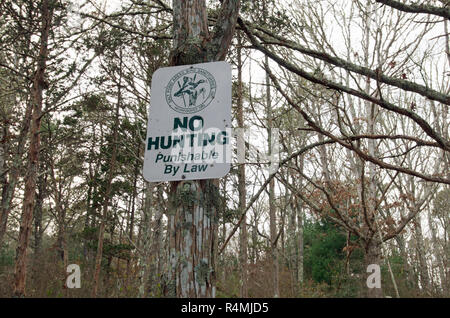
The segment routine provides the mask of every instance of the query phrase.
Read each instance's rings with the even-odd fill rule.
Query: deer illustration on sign
[[[167,85],[165,94],[167,103],[171,108],[180,113],[195,113],[207,107],[215,97],[217,86],[214,77],[206,70],[199,68],[190,67],[175,74],[170,80]]]
[[[179,87],[179,89],[173,96],[178,97],[182,96],[183,98],[184,106],[187,107],[186,104],[185,95],[187,94],[189,97],[189,107],[197,106],[196,105],[197,99],[199,94],[203,94],[204,99],[205,89],[206,88],[202,87],[198,90],[197,89],[198,86],[206,82],[204,79],[201,79],[196,82],[196,78],[197,74],[195,74],[193,78],[186,76],[183,77],[183,84],[181,85],[179,80],[177,83]]]

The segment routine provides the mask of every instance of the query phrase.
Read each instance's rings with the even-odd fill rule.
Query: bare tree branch
[[[450,8],[446,7],[437,7],[429,5],[411,4],[407,4],[394,0],[375,0],[376,2],[381,3],[396,9],[402,11],[410,13],[421,13],[434,15],[444,17],[442,18],[450,19]]]
[[[338,143],[344,147],[353,151],[357,153],[359,157],[366,161],[369,161],[383,168],[402,172],[406,174],[412,175],[428,181],[435,182],[450,184],[450,180],[435,176],[429,176],[413,170],[402,167],[396,166],[385,162],[377,158],[371,156],[357,147],[350,141],[349,143],[345,142],[339,138],[321,128],[310,118],[308,114],[297,105],[284,91],[279,84],[276,78],[273,73],[271,73],[269,69],[266,69],[274,85],[292,107],[299,111],[311,127],[318,132],[328,137]]]
[[[432,100],[435,100],[445,104],[450,105],[450,96],[436,91],[431,88],[398,78],[394,78],[383,74],[380,71],[376,70],[375,71],[365,67],[351,63],[341,58],[333,56],[325,52],[316,51],[302,46],[280,36],[258,27],[258,29],[263,30],[264,33],[275,39],[276,40],[271,40],[259,33],[254,32],[254,34],[264,42],[264,44],[269,44],[281,46],[291,49],[310,56],[339,67],[343,68],[348,71],[357,73],[368,77],[383,83],[408,91],[417,93]]]

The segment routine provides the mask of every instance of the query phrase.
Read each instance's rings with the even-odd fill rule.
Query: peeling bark
[[[170,234],[169,241],[169,262],[170,266],[169,275],[169,296],[174,297],[214,298],[216,293],[215,286],[216,275],[215,270],[215,242],[218,225],[218,187],[209,180],[205,181],[196,181],[172,183],[175,193],[171,199],[171,207],[169,211],[170,225],[168,230]]]

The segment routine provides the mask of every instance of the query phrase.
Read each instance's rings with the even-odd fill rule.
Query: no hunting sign
[[[231,159],[230,143],[231,135],[231,66],[225,62],[212,62],[199,64],[170,67],[158,69],[153,75],[151,89],[151,102],[147,132],[143,174],[145,179],[150,182],[219,178],[224,176],[229,172]]]

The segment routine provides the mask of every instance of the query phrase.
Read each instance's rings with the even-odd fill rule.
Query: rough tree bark
[[[25,178],[25,186],[23,206],[17,250],[16,255],[14,286],[14,295],[17,297],[25,297],[25,292],[27,257],[27,250],[31,233],[31,227],[33,216],[33,212],[35,201],[36,183],[37,173],[39,162],[40,138],[41,115],[43,100],[43,92],[47,87],[47,83],[45,79],[46,66],[48,58],[48,43],[49,33],[52,26],[53,9],[54,3],[50,0],[43,0],[40,7],[41,11],[41,25],[39,51],[36,70],[34,74],[31,90],[32,106],[32,115],[30,135],[30,141],[27,172]]]
[[[243,65],[242,60],[242,39],[239,31],[237,35],[238,40],[237,47],[237,58],[238,80],[237,105],[237,124],[240,129],[238,138],[240,139],[238,145],[244,146],[244,158],[241,158],[240,164],[238,167],[238,182],[239,204],[239,210],[241,215],[245,210],[246,206],[246,189],[245,182],[246,178],[245,171],[245,164],[241,161],[245,160],[245,148],[243,136],[244,123],[243,108],[243,100],[242,69]],[[247,245],[248,238],[246,217],[245,216],[240,228],[240,252],[241,274],[241,297],[248,298],[248,243]]]
[[[218,220],[218,180],[203,180],[201,181],[175,182],[171,184],[169,215],[169,271],[168,275],[169,283],[168,296],[177,297],[215,297],[215,273],[216,239]],[[208,29],[206,5],[205,0],[173,0],[173,21],[174,39],[171,60],[171,65],[183,65],[224,60],[234,32],[240,5],[240,0],[224,0],[212,35]]]

